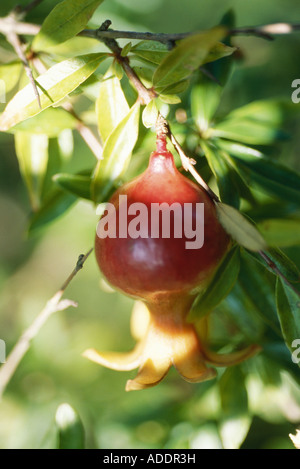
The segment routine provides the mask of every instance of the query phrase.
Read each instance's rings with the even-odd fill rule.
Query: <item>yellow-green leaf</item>
[[[137,102],[125,117],[111,133],[105,143],[103,150],[103,159],[99,160],[92,179],[91,191],[93,200],[97,202],[101,200],[105,197],[116,180],[120,178],[126,170],[130,161],[132,152],[138,137],[139,117],[140,106]]]
[[[61,43],[73,37],[82,30],[84,29],[95,10],[102,2],[104,0],[64,0],[55,6],[53,9],[43,22],[41,29],[35,38],[32,45],[34,50],[43,50],[47,48]]]
[[[221,203],[215,203],[216,208],[218,217],[220,222],[229,235],[239,244],[249,250],[254,251],[258,251],[266,249],[266,243],[262,236],[255,226],[251,223],[240,212],[231,206]]]
[[[26,185],[33,210],[37,210],[40,204],[40,199],[48,161],[48,136],[41,134],[33,134],[25,132],[17,132],[15,135],[15,147],[21,174]]]
[[[55,104],[61,100],[90,76],[97,68],[100,63],[107,57],[107,53],[95,53],[69,59],[54,65],[43,74],[39,76],[36,80],[37,87],[39,92],[42,110]],[[32,85],[30,83],[17,93],[7,105],[3,113],[0,118],[0,131],[6,131],[20,122],[41,112],[41,110],[37,101]]]
[[[203,64],[209,52],[219,41],[225,34],[226,29],[222,27],[216,27],[216,28],[190,36],[183,40],[170,52],[166,56],[162,61],[156,70],[153,77],[153,86],[158,87],[167,86],[173,83],[175,83],[188,77]]]
[[[114,76],[108,76],[110,71],[109,70],[101,83],[98,97],[96,101],[96,111],[99,133],[102,141],[105,142],[109,135],[113,130],[129,112],[129,107],[118,78]]]

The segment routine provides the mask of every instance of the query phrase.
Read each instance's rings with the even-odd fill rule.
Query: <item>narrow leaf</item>
[[[61,108],[53,108],[51,107],[46,109],[37,115],[26,120],[21,122],[15,126],[10,129],[10,132],[13,133],[22,131],[29,132],[36,134],[42,134],[46,135],[51,138],[56,137],[65,129],[74,129],[78,123],[77,119],[70,113]]]
[[[253,120],[240,118],[240,119],[228,119],[216,124],[214,128],[210,129],[210,136],[215,137],[220,137],[238,141],[248,144],[259,145],[266,145],[271,144],[276,140],[285,137],[284,133],[268,123],[255,121]]]
[[[290,202],[300,203],[300,174],[269,158],[264,157],[262,153],[255,149],[240,144],[229,142],[219,139],[218,146],[226,150],[234,159],[239,169],[243,174],[249,185],[254,185],[260,190],[273,196]]]
[[[216,111],[219,104],[222,90],[221,86],[209,79],[205,77],[203,77],[200,83],[193,87],[191,94],[191,106],[192,116],[197,127],[201,133],[206,132],[210,125],[212,119]]]
[[[28,232],[30,235],[39,230],[48,224],[56,219],[64,213],[76,202],[78,198],[73,195],[66,192],[59,188],[50,193],[47,198],[43,201],[43,205],[41,207],[32,217],[29,225]]]
[[[296,283],[300,281],[300,273],[297,267],[291,259],[282,251],[278,248],[269,248],[266,253],[269,258],[274,265],[285,277],[289,282]],[[269,266],[263,258],[257,253],[250,252],[248,253],[257,261],[274,274],[276,274],[273,268]]]
[[[219,190],[220,197],[223,202],[235,207],[239,209],[239,194],[235,185],[235,181],[233,175],[234,169],[230,167],[221,153],[215,146],[207,144],[205,141],[201,141],[201,144],[210,167],[216,179]]]
[[[90,189],[91,185],[91,180],[90,176],[80,175],[74,175],[61,173],[56,175],[52,178],[54,182],[63,189],[75,195],[86,199],[91,200],[91,193]]]
[[[112,132],[107,139],[103,151],[103,159],[98,161],[92,180],[92,184],[91,188],[93,200],[97,202],[101,200],[107,194],[114,183],[116,181],[123,175],[127,168],[130,161],[132,152],[138,137],[139,117],[140,106],[137,102],[131,109],[127,115]]]
[[[107,53],[94,53],[69,59],[54,65],[46,72],[38,77],[36,81],[41,101],[42,109],[48,108],[61,100],[90,76],[97,68],[100,63],[107,57]],[[31,84],[29,84],[17,93],[7,105],[5,110],[0,118],[0,131],[6,131],[20,122],[41,112],[41,110],[38,104],[33,90]]]
[[[243,216],[241,212],[230,206],[222,203],[216,203],[216,208],[218,217],[220,222],[229,235],[239,244],[247,249],[254,251],[258,251],[266,249],[266,244],[262,236],[253,224],[248,221],[248,219]]]
[[[258,227],[260,231],[266,240],[269,246],[273,246],[286,247],[295,246],[300,244],[300,220],[294,219],[268,219],[258,223]]]
[[[224,35],[226,30],[222,27],[217,27],[207,31],[190,36],[183,40],[165,57],[156,70],[153,77],[153,86],[158,87],[167,86],[189,77],[192,73],[202,65],[209,52]]]
[[[231,368],[227,368],[221,378],[219,384],[219,389],[221,401],[222,415],[219,425],[219,430],[224,449],[239,449],[241,445],[246,437],[250,427],[252,419],[249,415],[248,406],[248,399],[244,375],[239,367],[235,367]]]
[[[28,192],[31,204],[33,210],[36,211],[40,205],[41,199],[42,188],[47,168],[48,158],[48,136],[41,134],[33,134],[25,132],[17,132],[15,135],[15,147],[21,174],[27,187]]]
[[[276,289],[276,294],[277,310],[282,332],[285,342],[292,355],[295,350],[293,347],[294,340],[300,338],[300,301],[299,297],[290,287],[283,283],[281,279],[277,278]],[[300,363],[300,361],[298,361],[298,366]]]
[[[229,293],[236,281],[238,275],[240,264],[240,251],[238,247],[234,247],[225,257],[217,271],[212,281],[205,292],[201,295],[197,297],[190,312],[189,319],[192,320],[198,320],[198,319],[214,309]]]
[[[102,2],[104,0],[64,0],[54,7],[53,9],[43,22],[41,29],[33,41],[32,48],[35,50],[43,50],[49,47],[62,43],[71,38],[84,29],[95,10]]]
[[[102,141],[105,142],[109,135],[113,130],[129,112],[129,107],[118,78],[114,76],[105,77],[105,75],[100,85],[99,94],[96,103],[96,112],[98,123],[98,129]],[[110,68],[107,74],[110,74]]]
[[[0,92],[0,97],[4,98],[0,102],[5,102],[6,93],[8,93],[15,87],[19,80],[21,74],[22,66],[21,61],[16,61],[6,64],[0,65],[0,85],[1,83]]]

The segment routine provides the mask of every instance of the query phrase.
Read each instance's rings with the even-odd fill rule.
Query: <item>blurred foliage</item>
[[[299,106],[291,102],[291,83],[299,74],[299,34],[280,36],[271,42],[252,37],[234,37],[231,42],[194,51],[189,39],[170,53],[165,46],[140,42],[119,41],[145,86],[155,85],[160,94],[142,114],[142,123],[138,121],[140,108],[134,105],[136,94],[100,42],[72,36],[84,27],[80,14],[70,29],[53,44],[46,37],[57,20],[50,15],[34,41],[37,50],[47,48],[39,57],[49,70],[41,83],[45,92],[40,113],[34,95],[28,103],[22,93],[12,100],[18,90],[30,85],[10,45],[0,36],[0,78],[6,79],[7,101],[11,100],[0,119],[1,132],[0,185],[0,227],[1,337],[10,351],[22,332],[66,278],[79,254],[92,247],[98,217],[93,201],[103,202],[121,181],[131,179],[145,168],[156,138],[151,128],[158,109],[168,117],[173,131],[188,155],[196,159],[196,168],[225,203],[241,210],[259,229],[272,248],[268,255],[294,286],[299,279],[300,256],[299,237],[300,166],[299,161]],[[136,393],[124,393],[124,385],[130,373],[122,374],[97,366],[81,357],[81,353],[92,346],[106,350],[126,350],[132,347],[129,324],[134,301],[114,291],[104,282],[92,256],[68,288],[67,295],[79,303],[78,308],[55,314],[35,339],[10,384],[0,405],[0,444],[2,448],[55,448],[59,447],[116,448],[294,448],[288,433],[294,433],[300,422],[299,367],[291,360],[291,337],[299,332],[299,303],[292,290],[279,280],[259,255],[237,247],[220,267],[202,302],[197,300],[191,315],[201,315],[212,309],[210,316],[211,341],[216,350],[228,351],[247,343],[260,343],[263,349],[259,355],[233,368],[219,369],[217,380],[200,384],[182,382],[173,370],[159,386]],[[149,2],[111,0],[91,2],[89,14],[96,8],[88,26],[97,27],[108,17],[116,30],[171,32],[197,31],[234,21],[229,9],[233,7],[237,26],[287,21],[294,23],[299,0],[271,0],[246,2],[242,0],[153,0]],[[76,131],[78,118],[99,134],[104,144],[104,170],[100,171],[92,152]],[[42,24],[54,5],[53,0],[46,0],[26,16],[27,21]],[[61,108],[67,93],[76,112],[72,115]],[[218,29],[208,35],[213,43],[220,40]],[[191,56],[194,61],[188,73],[177,66],[191,62]],[[0,16],[8,14],[7,5],[0,3]],[[28,1],[10,1],[9,8]],[[48,97],[47,92],[55,96],[55,108]],[[205,75],[197,70],[202,63],[206,69]],[[109,98],[115,94],[119,107]]]

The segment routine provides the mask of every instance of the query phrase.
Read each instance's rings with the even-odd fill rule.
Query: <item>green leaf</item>
[[[129,112],[129,107],[121,86],[119,79],[114,76],[111,76],[111,71],[110,68],[100,85],[99,94],[96,103],[96,111],[99,133],[102,141],[105,142],[109,135]]]
[[[235,180],[233,176],[234,169],[230,167],[222,155],[220,151],[216,148],[202,140],[200,144],[204,152],[210,167],[216,179],[219,190],[220,197],[223,202],[235,207],[239,208],[240,199],[239,198],[239,194],[235,185]]]
[[[21,174],[27,188],[31,205],[33,210],[36,211],[40,206],[43,183],[47,169],[48,157],[48,136],[41,134],[33,134],[25,132],[17,132],[15,135],[15,147]]]
[[[240,212],[233,207],[222,203],[215,203],[218,217],[220,222],[229,235],[239,244],[247,249],[254,251],[258,251],[266,249],[266,245],[265,241],[262,236],[254,225]]]
[[[276,296],[277,310],[283,337],[288,348],[292,354],[295,350],[293,347],[293,341],[300,338],[300,299],[299,295],[295,292],[287,285],[280,279],[278,277],[276,285]],[[298,361],[298,366],[300,363]]]
[[[62,43],[71,38],[84,29],[95,10],[102,2],[104,0],[64,0],[54,7],[53,9],[43,22],[41,29],[33,41],[32,46],[33,50],[44,50],[49,47]]]
[[[154,126],[156,122],[158,115],[158,110],[156,104],[156,102],[153,98],[147,105],[144,109],[142,115],[142,119],[143,123],[146,128],[150,128]]]
[[[300,244],[300,220],[292,219],[268,219],[258,223],[258,227],[260,231],[270,246],[275,246],[286,247],[295,246]]]
[[[203,64],[209,63],[220,59],[231,55],[237,50],[237,49],[238,48],[229,46],[220,42],[216,44],[215,44],[212,48],[207,55]]]
[[[241,251],[241,263],[239,277],[238,281],[243,290],[244,295],[248,297],[252,304],[252,308],[256,311],[266,324],[274,330],[275,332],[280,334],[278,321],[276,313],[276,307],[274,297],[274,278],[267,269],[255,261],[247,251]]]
[[[79,174],[75,175],[60,173],[53,176],[53,181],[59,186],[63,189],[75,195],[86,199],[91,200],[91,193],[90,189],[91,185],[91,177],[89,176]]]
[[[10,129],[10,133],[21,132],[30,132],[36,134],[42,134],[46,135],[51,138],[56,137],[65,129],[75,129],[78,122],[76,118],[73,115],[61,108],[53,108],[51,107],[46,109],[37,115],[26,120],[21,122],[15,126]]]
[[[223,374],[219,382],[219,389],[221,401],[222,414],[219,424],[219,431],[224,449],[239,449],[246,437],[251,425],[252,420],[248,410],[248,399],[245,381],[245,377],[241,370],[241,368],[236,366],[237,367],[227,368]]]
[[[189,84],[189,80],[182,80],[180,81],[172,84],[166,87],[157,87],[156,89],[157,93],[164,95],[170,95],[174,94],[181,93],[184,91],[185,91]]]
[[[273,263],[276,268],[278,268],[285,277],[289,282],[300,282],[300,273],[297,267],[291,259],[283,252],[278,248],[269,248],[265,254],[269,257],[271,262]],[[274,274],[277,274],[260,255],[256,253],[249,252],[250,255],[257,261]]]
[[[200,83],[193,87],[191,93],[191,106],[192,116],[196,125],[199,130],[201,134],[207,131],[210,126],[211,121],[216,111],[219,104],[222,91],[221,86],[209,79],[203,76]]]
[[[197,297],[189,314],[189,320],[197,320],[214,309],[229,293],[236,281],[239,272],[240,262],[240,251],[239,247],[234,247],[224,258],[215,275],[212,281],[204,293]]]
[[[55,418],[56,424],[58,428],[58,449],[84,449],[85,445],[85,434],[83,425],[79,416],[75,410],[67,403],[63,403],[57,409]]]
[[[285,138],[286,134],[280,129],[282,125],[288,117],[295,114],[295,106],[288,102],[277,100],[262,100],[253,102],[234,110],[227,115],[226,119],[217,124],[210,135],[222,137],[243,142],[249,144],[255,144],[260,145],[269,144],[278,139]]]
[[[125,172],[130,162],[132,152],[138,137],[140,104],[136,103],[125,117],[111,133],[105,143],[103,150],[103,159],[98,162],[93,176],[91,189],[92,193],[92,197],[95,202],[101,201],[109,191],[112,186]]]
[[[249,120],[267,124],[276,128],[280,127],[286,120],[287,116],[295,113],[295,107],[290,103],[286,101],[280,100],[268,99],[270,100],[264,100],[254,101],[244,106],[238,108],[230,112],[227,116],[227,118],[232,120],[249,119]]]
[[[210,129],[209,134],[210,137],[221,137],[249,144],[260,145],[267,145],[273,143],[277,139],[282,138],[284,134],[267,123],[254,121],[240,118],[241,119],[227,119],[215,125],[215,127]]]
[[[230,142],[226,142],[219,140],[218,145],[228,151],[233,157],[250,186],[254,185],[262,191],[276,197],[289,202],[300,203],[300,175],[296,172],[275,161],[265,157],[258,151],[239,144],[233,144]]]
[[[73,195],[66,192],[59,188],[55,189],[57,190],[52,190],[48,195],[43,202],[43,204],[38,211],[34,213],[30,221],[28,231],[29,235],[34,233],[56,219],[68,210],[78,199],[78,198]]]
[[[54,65],[48,70],[37,78],[36,82],[39,91],[42,109],[47,108],[57,103],[72,91],[90,76],[97,68],[102,61],[107,57],[107,53],[95,53],[69,59]],[[13,126],[26,119],[40,113],[41,111],[31,84],[29,84],[17,93],[7,105],[5,110],[0,118],[0,131],[6,131]]]
[[[10,92],[17,84],[21,75],[22,65],[20,61],[15,61],[10,63],[1,65],[0,68],[0,81],[1,85],[0,92],[0,97],[5,97],[5,94]],[[5,101],[0,101],[3,102]]]
[[[148,61],[155,64],[159,65],[169,52],[167,48],[164,44],[154,41],[141,41],[131,48],[131,52],[138,57]]]
[[[165,57],[156,70],[153,77],[153,83],[154,87],[158,87],[167,86],[187,78],[197,69],[201,66],[212,47],[224,36],[226,29],[222,27],[217,27],[210,30],[190,36],[183,40]]]

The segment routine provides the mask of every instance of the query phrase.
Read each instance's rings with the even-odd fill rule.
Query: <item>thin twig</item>
[[[13,9],[13,13],[15,14],[18,19],[23,19],[26,15],[40,4],[41,4],[43,0],[32,0],[30,3],[24,6],[18,5]]]
[[[269,257],[265,252],[261,251],[259,251],[259,254],[264,260],[269,267],[269,268],[273,270],[273,272],[281,278],[287,286],[289,286],[298,296],[300,299],[300,293],[296,287],[292,284],[280,270],[276,265]]]
[[[2,366],[0,369],[0,398],[1,398],[7,386],[24,356],[30,347],[31,341],[38,333],[50,316],[56,312],[64,310],[71,306],[76,307],[77,305],[74,301],[66,299],[62,299],[63,294],[70,283],[75,276],[82,268],[89,255],[90,255],[93,249],[92,247],[85,255],[80,255],[74,269],[58,291],[54,295],[47,303],[43,309],[38,315],[33,322],[23,333],[9,355],[6,362]]]
[[[32,86],[40,109],[42,109],[39,93],[34,79],[33,74],[28,61],[25,54],[23,50],[22,43],[19,37],[15,32],[11,31],[6,34],[6,38],[9,43],[11,44],[22,63],[24,67],[25,71]]]
[[[100,142],[89,127],[87,127],[77,114],[74,109],[71,103],[65,102],[60,105],[64,109],[69,113],[75,118],[77,122],[76,129],[80,135],[92,152],[97,160],[102,159],[102,153],[103,149]],[[35,67],[37,71],[41,74],[46,73],[47,69],[43,63],[39,58],[40,57],[35,56],[32,60]]]

